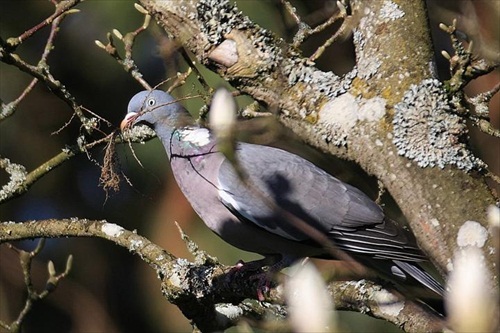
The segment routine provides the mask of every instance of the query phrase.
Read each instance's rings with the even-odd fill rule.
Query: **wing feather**
[[[237,154],[239,161],[253,188],[249,188],[241,182],[230,162],[226,160],[221,165],[218,176],[220,199],[233,213],[268,231],[294,241],[310,241],[310,237],[299,230],[271,207],[266,201],[271,200],[277,205],[328,235],[335,244],[346,251],[369,255],[382,259],[394,259],[416,261],[425,260],[410,233],[403,230],[392,220],[386,220],[382,209],[362,192],[330,175],[310,162],[298,156],[276,148],[246,144],[240,144]]]

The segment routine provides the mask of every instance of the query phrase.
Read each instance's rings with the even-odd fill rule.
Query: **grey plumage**
[[[335,178],[305,159],[280,149],[245,143],[238,143],[236,151],[236,156],[252,188],[243,183],[233,166],[217,149],[216,141],[208,129],[197,126],[187,111],[165,92],[155,90],[138,93],[130,101],[127,114],[122,125],[145,123],[153,128],[162,142],[169,158],[176,181],[194,209],[207,226],[227,242],[238,248],[287,261],[308,256],[313,257],[331,257],[330,253],[291,223],[271,205],[269,201],[320,231],[338,247],[373,269],[402,282],[414,279],[442,296],[443,287],[416,264],[426,260],[411,233],[386,217],[380,207],[358,189]]]

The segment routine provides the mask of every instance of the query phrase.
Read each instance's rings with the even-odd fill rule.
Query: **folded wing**
[[[411,233],[401,228],[393,221],[386,219],[381,208],[362,192],[330,175],[310,162],[298,156],[276,148],[241,143],[237,152],[238,157],[251,186],[246,186],[240,179],[229,161],[222,162],[218,177],[220,199],[235,215],[268,231],[294,241],[304,242],[311,241],[311,237],[298,229],[268,202],[271,202],[324,233],[339,247],[347,251],[382,259],[420,261],[424,259]]]

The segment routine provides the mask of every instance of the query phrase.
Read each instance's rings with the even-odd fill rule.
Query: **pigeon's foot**
[[[276,272],[272,272],[268,271],[267,272],[263,272],[255,275],[250,278],[252,280],[258,280],[257,289],[257,299],[260,301],[264,301],[266,296],[269,292],[273,282],[273,278]]]
[[[240,260],[226,273],[225,283],[229,285],[234,278],[238,275],[240,276],[247,275],[254,273],[258,275],[263,273],[263,267],[268,266],[267,258],[263,259],[249,262],[245,262]]]
[[[265,300],[265,295],[268,294],[273,283],[273,277],[284,268],[289,266],[297,258],[286,257],[288,256],[275,255],[277,256],[269,256],[259,260],[248,262],[246,263],[240,260],[229,271],[226,276],[226,283],[230,284],[233,278],[236,278],[236,275],[248,274],[249,280],[253,281],[257,280],[257,298],[260,302]]]

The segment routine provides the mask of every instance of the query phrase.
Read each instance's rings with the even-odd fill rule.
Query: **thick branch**
[[[366,313],[377,318],[381,318],[391,322],[401,328],[406,332],[435,332],[442,331],[445,324],[443,319],[438,317],[427,308],[415,302],[407,301],[400,301],[391,293],[370,281],[361,280],[357,282],[334,282],[330,284],[335,303],[338,310],[358,311],[366,305],[364,313]]]
[[[282,296],[279,288],[273,288],[268,300],[276,304],[270,304],[266,302],[248,302],[244,299],[255,299],[258,281],[250,279],[252,272],[234,273],[234,279],[227,281],[226,273],[232,268],[221,265],[205,255],[196,265],[184,259],[178,259],[160,247],[134,232],[125,229],[117,225],[104,221],[70,218],[72,219],[30,221],[21,223],[7,222],[0,223],[0,244],[12,241],[44,237],[50,238],[59,237],[97,237],[111,241],[137,255],[157,272],[162,281],[162,289],[165,296],[170,302],[177,305],[189,319],[193,320],[202,331],[210,331],[221,330],[234,325],[243,317],[262,320],[270,311],[278,318],[283,318],[287,310],[279,304],[283,303]],[[377,318],[382,318],[406,329],[410,332],[429,332],[443,327],[443,321],[426,309],[411,301],[395,302],[397,297],[372,282],[361,281],[357,282],[333,282],[330,287],[337,308],[366,313]]]

